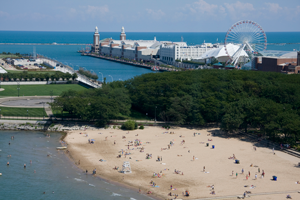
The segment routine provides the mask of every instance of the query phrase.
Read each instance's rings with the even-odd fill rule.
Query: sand
[[[178,199],[189,199],[210,198],[230,196],[234,198],[242,196],[245,191],[251,191],[251,199],[284,199],[288,193],[295,199],[300,199],[300,194],[296,192],[300,189],[300,184],[295,184],[296,181],[300,181],[300,168],[296,166],[300,159],[275,150],[275,156],[271,148],[261,147],[253,148],[254,143],[248,141],[243,138],[229,138],[217,129],[196,129],[176,128],[168,130],[158,127],[145,127],[144,130],[125,131],[110,128],[110,129],[70,131],[64,141],[68,144],[69,153],[78,167],[85,171],[86,169],[91,173],[93,169],[97,168],[97,174],[106,179],[139,189],[144,193],[150,191],[155,195],[163,199],[171,199],[175,197],[168,196],[169,193],[178,194]],[[133,173],[125,174],[120,172],[124,161],[129,161]],[[127,146],[130,141],[134,141],[138,138],[143,144],[139,146]],[[234,154],[241,164],[235,164],[234,159],[227,159]],[[190,191],[190,197],[182,196],[185,190]],[[87,139],[94,139],[96,144],[89,144]],[[211,185],[214,185],[215,195],[210,194],[212,190]],[[146,159],[146,154],[152,154],[152,159]],[[162,177],[153,177],[153,173],[159,173]],[[151,180],[155,182],[158,187],[152,187]],[[116,158],[123,150],[122,158]],[[273,175],[278,177],[277,181],[272,180]],[[266,175],[261,179],[262,169]],[[170,141],[175,143],[168,149]],[[158,156],[162,157],[162,161],[157,161]],[[175,173],[175,169],[180,171],[180,175]],[[251,177],[245,179],[249,171]],[[170,185],[177,189],[171,191]],[[125,157],[125,151],[131,154]],[[113,167],[119,167],[119,170],[114,170]],[[79,133],[87,133],[88,137]],[[145,152],[140,152],[142,146]],[[250,185],[256,186],[251,190]],[[242,168],[246,171],[242,175]],[[258,178],[254,180],[257,173]],[[202,170],[205,165],[205,172]],[[209,143],[208,148],[205,143]],[[257,172],[260,167],[260,173]]]

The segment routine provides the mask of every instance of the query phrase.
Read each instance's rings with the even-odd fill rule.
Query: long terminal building
[[[92,47],[92,52],[105,56],[115,57],[138,61],[149,62],[153,61],[153,58],[158,59],[163,62],[167,64],[175,64],[175,60],[192,60],[201,56],[208,51],[218,47],[210,43],[203,43],[202,45],[188,46],[186,42],[157,41],[155,36],[153,40],[127,40],[125,31],[124,27],[122,27],[119,40],[111,39],[107,38],[107,39],[100,40],[100,37],[97,26],[95,29],[93,44]]]

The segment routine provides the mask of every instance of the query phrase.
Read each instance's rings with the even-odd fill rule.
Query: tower
[[[120,39],[121,41],[126,40],[126,36],[125,31],[123,26],[121,30]]]
[[[96,25],[95,30],[93,44],[93,52],[98,53],[99,51],[99,45],[100,35],[99,35],[97,26]]]

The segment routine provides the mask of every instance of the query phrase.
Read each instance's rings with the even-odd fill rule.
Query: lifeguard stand
[[[122,166],[122,171],[121,172],[125,174],[130,173],[132,173],[130,163],[127,161],[125,161]]]

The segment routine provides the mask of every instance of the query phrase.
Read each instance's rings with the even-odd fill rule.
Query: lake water
[[[60,146],[59,139],[61,135],[58,133],[51,133],[51,138],[45,137],[44,132],[14,131],[1,131],[0,138],[0,173],[3,173],[0,177],[0,200],[43,199],[47,200],[66,199],[78,200],[87,199],[128,200],[142,199],[151,200],[148,196],[139,194],[135,191],[111,184],[97,177],[91,175],[87,175],[77,168],[61,151],[57,151],[55,147]],[[26,169],[24,169],[24,163],[26,163]],[[11,158],[6,156],[11,154]],[[6,162],[10,162],[8,167]],[[12,135],[15,139],[11,140]],[[52,156],[47,157],[48,153]],[[29,163],[32,159],[32,164]]]
[[[114,80],[126,80],[145,73],[159,73],[146,69],[100,59],[80,55],[77,51],[86,46],[74,45],[67,45],[63,46],[59,45],[36,45],[35,47],[37,53],[55,59],[76,69],[80,66],[93,71],[98,74],[100,81],[102,78],[100,72],[106,77],[108,82]],[[0,31],[0,43],[70,43],[92,44],[93,39],[93,32],[60,32],[16,31]],[[160,32],[154,33],[147,33],[127,32],[127,39],[131,39],[136,40],[140,39],[149,40],[153,40],[154,36],[160,41],[180,41],[182,37],[189,44],[200,44],[204,42],[216,43],[217,42],[224,42],[225,33],[220,32],[214,33],[164,33]],[[300,32],[267,32],[268,43],[300,43]],[[25,54],[33,52],[33,45],[0,45],[0,52],[25,53]],[[276,45],[268,46],[268,50],[275,50],[292,51],[296,49],[300,50],[300,45],[293,44],[289,45],[287,44],[283,46]],[[108,38],[119,39],[119,32],[100,32],[100,39]]]

